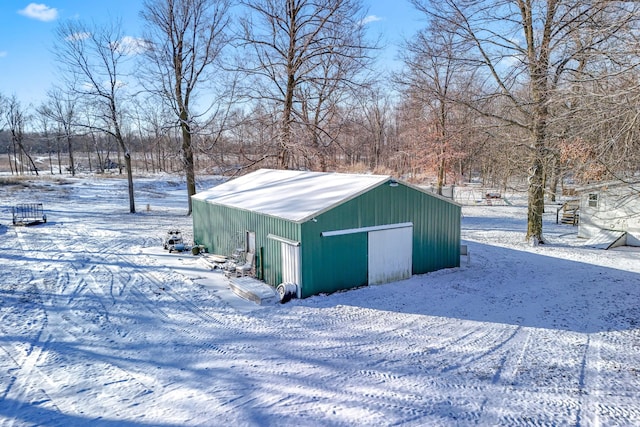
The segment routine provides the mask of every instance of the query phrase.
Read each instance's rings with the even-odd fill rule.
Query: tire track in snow
[[[140,288],[147,287],[157,297],[169,297],[175,303],[184,309],[180,315],[188,314],[194,317],[196,320],[215,323],[219,326],[226,328],[227,324],[224,313],[215,312],[215,316],[209,313],[187,298],[174,291],[170,283],[175,280],[184,281],[189,280],[167,268],[169,273],[137,264],[130,260],[130,256],[125,256],[116,252],[109,255],[115,259],[117,264],[126,270],[132,279],[132,283],[137,284],[135,293],[137,298],[149,309],[156,305],[156,301],[147,296]],[[170,317],[165,313],[161,313],[165,317]],[[143,257],[146,255],[139,255]]]
[[[122,335],[115,334],[109,311],[105,307],[105,303],[84,304],[87,300],[79,299],[75,312],[69,312],[60,315],[55,323],[59,326],[59,336],[61,340],[71,345],[72,352],[58,355],[66,364],[74,365],[81,369],[89,369],[95,372],[89,376],[93,383],[92,391],[101,402],[96,406],[104,408],[102,413],[109,413],[111,407],[123,398],[131,401],[126,404],[133,406],[137,405],[143,397],[151,393],[154,387],[152,382],[148,376],[130,371],[122,362],[119,357],[112,357],[109,352],[98,353],[98,349],[94,347],[92,343],[102,343],[105,351],[111,342],[121,341]],[[79,394],[90,392],[85,385],[74,383],[74,378],[61,378],[60,382],[66,382],[68,388]],[[89,288],[85,295],[93,300],[99,300],[105,296]],[[59,361],[55,360],[50,365],[50,369],[55,369]],[[77,408],[76,413],[81,414],[83,408]],[[68,397],[65,401],[65,407],[69,406]],[[114,399],[120,400],[115,403]],[[93,356],[94,351],[97,357]],[[63,335],[66,339],[62,340]]]
[[[605,335],[599,333],[589,334],[586,340],[581,368],[580,392],[581,410],[579,414],[577,425],[581,426],[600,425],[640,425],[640,407],[636,399],[629,397],[637,395],[640,390],[628,387],[635,382],[629,376],[640,377],[639,364],[634,365],[620,364],[616,359],[618,355],[613,353],[611,349],[619,349],[627,347],[626,354],[637,354],[636,358],[640,363],[640,341],[638,341],[639,329],[631,329],[626,331],[613,332]]]
[[[558,414],[548,416],[548,424],[556,424],[562,420],[575,419],[578,406],[577,398],[565,398],[565,394],[576,395],[573,384],[563,385],[564,378],[559,377],[546,387],[534,386],[534,392],[526,391],[537,374],[545,370],[544,363],[532,372],[528,372],[527,362],[532,344],[545,336],[536,336],[535,329],[514,325],[505,325],[497,330],[479,328],[477,322],[469,322],[467,327],[456,326],[456,335],[445,334],[438,336],[429,332],[421,333],[423,327],[432,323],[428,316],[412,316],[414,322],[403,335],[412,337],[409,341],[398,340],[391,342],[403,362],[422,367],[409,375],[395,370],[393,360],[374,361],[377,346],[383,345],[374,334],[369,336],[369,344],[358,342],[359,333],[349,342],[333,345],[328,340],[330,325],[356,331],[375,328],[378,321],[374,310],[349,308],[352,312],[347,316],[350,320],[329,311],[323,312],[317,332],[311,327],[304,329],[309,342],[316,342],[312,352],[317,360],[332,360],[337,371],[336,377],[344,380],[334,392],[338,401],[353,402],[358,396],[363,407],[374,408],[386,414],[406,413],[398,424],[429,424],[429,416],[444,410],[446,418],[470,423],[525,426],[535,424],[538,411]],[[359,360],[363,365],[380,368],[353,371],[349,368],[340,366],[342,361],[348,366],[350,360]],[[412,411],[423,403],[414,401],[415,396],[423,396],[429,412]],[[410,351],[412,344],[429,343],[431,351]],[[429,402],[429,396],[449,396],[449,401]],[[534,354],[533,366],[545,361],[544,355]],[[384,318],[390,329],[394,331],[395,316]],[[318,383],[311,380],[303,389],[317,387]],[[446,382],[440,382],[441,372],[446,372]],[[288,358],[296,361],[297,348]],[[353,395],[344,391],[354,387],[357,391]],[[448,327],[440,325],[438,332],[446,331]],[[490,396],[489,400],[481,401],[482,396]],[[410,325],[398,325],[398,330]],[[460,323],[449,318],[446,322]],[[388,348],[380,351],[389,355]],[[537,402],[532,412],[532,401]],[[449,361],[460,361],[453,365]],[[486,369],[493,366],[493,371]]]
[[[37,376],[47,378],[40,375],[36,365],[41,359],[50,337],[45,337],[48,319],[43,307],[39,288],[35,282],[34,271],[22,269],[19,275],[3,276],[3,282],[8,288],[3,290],[4,297],[9,299],[9,304],[4,304],[0,299],[0,332],[3,337],[12,337],[10,340],[0,342],[0,348],[9,358],[4,360],[8,379],[2,382],[5,388],[0,391],[0,400],[7,402],[10,411],[18,411],[28,397],[28,392],[37,387],[32,377]],[[33,255],[25,250],[26,241],[21,227],[13,227],[11,233],[6,233],[5,240],[15,253],[8,258],[15,258],[15,263],[20,264]],[[13,330],[24,332],[18,336]],[[24,318],[25,312],[29,313],[29,318]],[[11,330],[7,330],[13,325],[17,326]],[[44,402],[48,399],[36,399]],[[21,324],[22,328],[16,327]]]
[[[127,250],[126,244],[101,246],[99,250],[95,249],[91,238],[82,238],[81,243],[73,245],[91,258],[100,257],[102,263],[94,266],[85,271],[77,271],[85,278],[84,283],[90,284],[91,289],[101,288],[100,296],[111,299],[113,306],[122,304],[125,299],[128,306],[143,307],[156,318],[163,321],[163,327],[172,329],[179,336],[189,337],[187,341],[200,344],[195,351],[200,352],[207,352],[212,351],[217,354],[230,354],[224,348],[209,342],[211,337],[205,333],[199,333],[200,328],[190,327],[195,322],[205,322],[215,324],[219,327],[226,327],[226,322],[222,321],[220,317],[211,315],[178,293],[173,291],[170,284],[176,273],[169,275],[156,270],[152,271],[145,266],[138,265],[130,259],[131,254],[123,255],[118,252]],[[172,323],[169,315],[162,308],[163,304],[172,306],[174,312],[176,306],[184,309],[179,311],[182,318],[186,313],[194,319],[187,327]],[[159,392],[164,391],[164,386],[154,387]],[[135,377],[137,373],[130,373]],[[117,292],[112,291],[117,288]],[[190,352],[195,349],[190,348]]]
[[[22,230],[16,232],[19,250],[23,254],[50,260],[39,274],[45,278],[47,289],[44,305],[49,307],[44,314],[61,312],[56,321],[57,327],[50,326],[46,342],[34,340],[29,343],[34,350],[24,363],[16,363],[11,370],[13,374],[9,388],[3,393],[12,404],[11,413],[19,413],[22,407],[34,402],[55,407],[54,398],[60,391],[41,366],[52,341],[64,342],[74,346],[84,342],[100,342],[109,330],[110,322],[108,305],[116,303],[111,286],[107,293],[101,283],[105,277],[119,278],[118,269],[114,270],[116,274],[102,264],[114,246],[91,252],[87,243],[93,241],[91,237],[60,228],[56,230],[55,238],[38,237],[30,236]],[[147,385],[149,378],[140,378],[140,373],[133,373],[111,361],[95,375],[98,380],[103,374],[103,370],[109,372],[110,377],[121,378],[115,383],[104,384],[118,384],[118,392],[113,395],[127,395],[122,389],[122,384],[128,384],[134,401],[149,393],[151,389]],[[66,363],[78,364],[77,355],[57,355],[56,360],[66,359]],[[57,268],[56,260],[65,260],[65,272]],[[73,408],[73,403],[66,397],[64,408]],[[152,312],[163,314],[149,302]],[[117,294],[124,296],[125,285]],[[55,364],[47,369],[55,373]],[[45,389],[53,391],[53,397],[47,394]],[[33,281],[33,275],[23,280]],[[148,297],[142,297],[142,301],[149,301]],[[12,352],[4,346],[4,352]],[[7,332],[3,330],[3,335],[8,336]],[[76,413],[83,413],[80,408]]]
[[[11,377],[0,397],[0,401],[6,401],[8,413],[19,413],[34,405],[45,407],[54,412],[60,412],[45,389],[55,387],[55,382],[39,367],[47,357],[53,337],[49,330],[49,318],[48,313],[44,306],[45,302],[40,291],[41,287],[32,282],[26,284],[24,303],[32,306],[27,309],[31,316],[29,320],[19,319],[38,325],[32,334],[23,338],[16,337],[14,342],[2,343],[2,349],[10,356],[14,366],[8,369]],[[0,325],[0,332],[4,337],[12,336],[6,328],[4,321]]]
[[[601,425],[598,410],[598,394],[600,394],[598,387],[589,387],[589,383],[594,382],[598,376],[600,355],[600,344],[595,336],[587,335],[586,339],[584,352],[581,364],[580,377],[579,383],[580,389],[579,389],[581,405],[580,409],[578,413],[576,425],[579,427],[583,425],[591,426],[589,425],[597,426]],[[586,393],[587,386],[593,390],[593,394]]]
[[[39,258],[43,260],[42,271],[22,279],[31,282],[37,277],[44,277],[47,283],[51,314],[59,314],[54,323],[58,323],[58,330],[51,323],[47,329],[54,348],[57,343],[63,343],[72,351],[52,354],[52,361],[61,361],[69,367],[63,371],[71,372],[83,369],[80,365],[86,357],[83,353],[90,342],[99,342],[105,338],[110,342],[113,323],[111,312],[127,316],[132,308],[146,307],[152,317],[163,323],[172,321],[162,307],[169,301],[187,311],[194,320],[224,323],[177,294],[169,292],[162,284],[168,275],[149,276],[146,271],[128,260],[124,255],[120,257],[117,252],[127,253],[128,243],[109,234],[103,241],[104,233],[81,227],[74,229],[59,224],[53,226],[25,229],[16,232],[18,250],[26,260]],[[102,387],[119,387],[114,396],[131,396],[127,405],[136,405],[143,399],[152,406],[155,399],[146,397],[151,392],[164,390],[165,385],[143,372],[131,371],[129,363],[120,363],[119,359],[110,359],[106,354],[98,359],[98,365],[106,365],[101,368],[87,365],[80,376],[92,378],[91,382],[98,381],[106,375],[118,379],[113,381],[105,381]],[[52,391],[53,397],[35,398],[43,404],[55,398],[72,412],[82,413],[73,409],[74,397],[69,398],[69,392],[81,394],[86,392],[73,384],[73,378],[56,378],[57,381],[67,382],[67,388],[63,392],[44,385],[42,392],[35,388],[35,383],[25,381],[50,373],[55,373],[54,364],[41,370],[47,351],[41,351],[41,358],[27,365],[22,373],[13,367],[16,380],[12,393],[16,393],[18,404],[24,405],[27,397],[41,396],[45,389]],[[173,328],[180,335],[193,329],[181,325],[180,330]],[[204,335],[190,333],[201,342],[206,342]],[[95,401],[103,401],[102,392],[97,392]],[[97,383],[93,385],[92,390],[101,390]],[[126,270],[132,270],[132,275],[122,274]],[[122,341],[125,345],[137,337]],[[123,387],[131,389],[131,393],[122,391]],[[203,350],[216,349],[214,344]],[[139,333],[130,327],[128,332]],[[58,268],[61,262],[65,271]],[[110,409],[105,405],[104,414]]]
[[[12,372],[13,379],[11,383],[0,400],[3,400],[8,403],[7,413],[20,413],[35,405],[46,408],[54,412],[60,412],[55,404],[53,399],[46,389],[56,389],[57,387],[53,380],[40,366],[46,358],[49,350],[49,346],[52,339],[50,334],[44,340],[38,339],[30,343],[31,347],[24,359],[19,361],[17,367]]]
[[[170,291],[169,286],[164,283],[163,277],[159,278],[157,274],[151,271],[147,272],[130,260],[130,255],[121,255],[129,246],[127,241],[116,241],[109,239],[107,245],[100,241],[93,235],[81,235],[79,231],[73,232],[66,230],[67,238],[58,240],[59,252],[68,252],[72,249],[89,257],[89,261],[82,262],[78,264],[78,260],[72,263],[80,275],[80,269],[89,264],[89,271],[82,272],[84,276],[93,281],[92,289],[99,289],[104,296],[103,286],[105,279],[111,288],[110,293],[111,298],[115,302],[113,289],[117,289],[117,297],[124,297],[128,292],[151,312],[166,318],[167,314],[156,306],[151,298],[146,295],[142,288],[148,284],[155,288],[152,292],[162,291],[186,308],[193,314],[203,320],[221,322],[199,308],[191,302],[175,293]],[[123,271],[128,276],[123,280]],[[71,244],[64,244],[65,241],[71,241]]]
[[[166,312],[158,306],[156,299],[149,295],[145,289],[151,289],[155,297],[161,294],[169,295],[201,320],[211,321],[223,324],[219,320],[211,316],[186,299],[171,291],[164,281],[162,277],[158,278],[158,274],[153,272],[146,272],[127,257],[119,253],[129,248],[127,242],[114,242],[110,241],[108,245],[100,244],[96,245],[95,237],[88,235],[82,236],[75,234],[68,233],[68,239],[61,239],[60,242],[71,241],[70,245],[62,244],[58,245],[61,252],[69,251],[69,246],[88,256],[90,260],[99,260],[99,263],[83,262],[84,263],[73,262],[77,274],[83,278],[78,282],[69,302],[86,292],[92,292],[100,302],[104,297],[110,298],[113,305],[122,300],[127,299],[129,304],[145,307],[150,313],[165,319],[169,318]],[[108,317],[108,309],[103,302],[104,312]],[[105,293],[105,287],[110,289]],[[87,264],[91,266],[86,269]]]
[[[404,424],[414,421],[419,424],[428,418],[433,407],[426,405],[422,408],[420,396],[429,395],[433,378],[437,378],[440,371],[433,362],[439,356],[433,353],[428,361],[432,366],[419,375],[396,372],[393,360],[379,360],[376,364],[372,360],[381,347],[397,344],[408,352],[413,344],[428,341],[428,333],[420,335],[423,325],[419,316],[403,315],[385,320],[390,330],[401,330],[406,327],[411,332],[404,335],[413,337],[405,343],[398,341],[378,342],[377,337],[369,335],[367,342],[357,339],[361,335],[365,338],[367,331],[375,329],[379,321],[379,314],[372,310],[345,307],[346,317],[339,310],[323,312],[316,327],[303,328],[306,342],[313,344],[313,358],[319,360],[319,368],[330,361],[330,367],[338,372],[332,380],[340,378],[339,382],[334,384],[329,393],[346,406],[362,412],[363,425],[390,424],[389,414],[402,414],[397,423]],[[305,357],[307,346],[292,348],[286,357],[296,366],[292,367],[289,381],[297,387],[282,399],[294,399],[291,405],[303,413],[314,414],[325,404],[321,395],[308,401],[296,399],[292,396],[311,393],[319,389],[321,382],[314,377],[321,377],[324,370],[310,366],[297,366]],[[332,343],[329,338],[333,329],[330,325],[339,326],[359,332],[350,342]],[[462,381],[455,386],[457,391],[468,390],[470,395],[476,395],[477,388],[469,387]],[[398,357],[406,361],[407,354],[418,364],[424,363],[425,359],[420,360],[411,353],[399,353]],[[452,403],[434,402],[443,411],[449,406],[454,407]],[[354,369],[360,364],[371,367],[378,365],[379,369]],[[260,375],[269,375],[269,370],[259,370]],[[269,336],[281,338],[274,330]],[[465,334],[466,339],[472,341],[472,334]],[[478,415],[470,415],[469,420],[476,420]],[[231,405],[229,411],[237,410],[236,405]],[[417,323],[408,324],[409,318]],[[289,331],[288,337],[296,341]],[[450,387],[449,396],[455,389]],[[272,393],[282,393],[280,389]]]

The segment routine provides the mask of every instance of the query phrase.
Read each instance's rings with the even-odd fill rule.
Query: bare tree
[[[325,113],[331,111],[332,106],[349,88],[361,82],[361,74],[370,61],[371,50],[375,45],[367,43],[365,36],[364,13],[360,0],[329,0],[322,2],[307,0],[242,0],[241,4],[247,8],[248,14],[242,20],[243,42],[249,54],[249,58],[241,69],[254,77],[249,95],[254,99],[279,108],[277,164],[281,168],[294,167],[293,154],[296,144],[295,125],[299,124],[313,130],[311,134],[317,148],[318,136],[323,133],[318,119]]]
[[[563,118],[552,128],[556,141],[556,150],[554,156],[559,174],[569,172],[577,182],[587,182],[597,180],[625,180],[639,171],[640,164],[638,132],[640,131],[640,118],[637,113],[640,106],[640,76],[637,69],[615,74],[607,69],[607,77],[603,76],[596,80],[572,85],[552,106],[554,113]],[[600,75],[605,70],[599,70]]]
[[[33,159],[24,145],[25,127],[28,120],[28,116],[27,111],[23,108],[15,94],[8,99],[5,115],[5,119],[10,133],[13,146],[14,158],[14,165],[16,172],[24,173],[24,161],[18,162],[18,156],[26,158],[30,166],[30,171],[39,176],[38,169]]]
[[[171,125],[173,112],[169,110],[167,104],[153,95],[139,104],[138,113],[141,117],[139,126],[141,131],[150,144],[150,153],[152,168],[156,168],[160,171],[166,171],[174,169],[168,163],[167,161],[178,157],[180,152],[180,144],[175,144],[172,135],[175,130],[175,126]],[[175,138],[176,142],[180,138]]]
[[[473,2],[461,2],[454,0],[411,0],[415,7],[426,15],[430,23],[445,23],[444,28],[471,46],[461,60],[474,63],[492,84],[491,89],[481,93],[481,97],[504,100],[504,111],[492,110],[490,115],[527,132],[526,145],[529,149],[528,181],[529,185],[527,238],[535,243],[543,242],[542,217],[544,206],[545,166],[550,147],[549,127],[553,117],[550,113],[550,105],[557,90],[570,79],[577,78],[572,72],[577,69],[581,59],[589,53],[600,52],[603,59],[614,45],[626,45],[630,34],[629,30],[638,16],[636,3],[626,2],[601,2],[557,0],[485,0]]]
[[[199,117],[195,110],[197,89],[215,80],[214,67],[228,41],[227,30],[230,15],[229,8],[231,3],[227,0],[145,0],[141,15],[146,22],[148,47],[146,53],[151,65],[147,86],[160,95],[171,107],[175,113],[182,135],[182,154],[187,184],[189,215],[191,211],[191,197],[196,192],[194,149],[193,145],[194,121]]]
[[[426,128],[423,134],[423,152],[420,157],[430,157],[430,163],[435,165],[437,179],[436,190],[441,196],[447,170],[458,154],[455,149],[459,144],[460,131],[463,127],[461,121],[465,118],[454,99],[465,99],[474,79],[474,75],[466,63],[458,60],[462,51],[468,48],[468,44],[449,29],[452,25],[435,20],[427,29],[419,32],[411,39],[407,41],[401,55],[405,66],[403,72],[396,77],[405,97],[410,98],[409,104],[414,108],[414,120],[425,122]]]
[[[74,133],[74,126],[77,122],[76,111],[76,99],[64,93],[59,89],[54,89],[48,93],[48,100],[40,106],[37,110],[40,115],[50,119],[57,124],[60,134],[65,138],[66,142],[69,160],[69,172],[75,177],[76,169],[74,155],[73,139]]]
[[[379,87],[374,87],[362,92],[362,96],[358,97],[359,106],[356,110],[360,112],[360,122],[363,136],[365,141],[368,141],[368,146],[369,166],[374,170],[384,165],[383,159],[390,153],[385,153],[388,136],[388,129],[390,125],[391,108],[391,103],[389,95],[384,93]]]
[[[135,51],[129,39],[125,38],[119,22],[103,26],[88,26],[79,21],[68,21],[57,28],[56,58],[67,80],[69,90],[73,95],[86,101],[86,109],[94,112],[97,120],[90,122],[78,122],[80,126],[105,133],[113,137],[124,155],[125,165],[127,173],[130,213],[136,213],[135,204],[131,155],[122,130],[122,126],[126,81],[125,64]]]

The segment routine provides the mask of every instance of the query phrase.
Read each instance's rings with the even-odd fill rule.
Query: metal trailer
[[[12,206],[13,224],[16,225],[29,225],[39,223],[46,223],[47,219],[44,213],[43,204],[41,203],[27,203],[25,204],[19,204],[13,207]]]

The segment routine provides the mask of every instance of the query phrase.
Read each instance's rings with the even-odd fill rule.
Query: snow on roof
[[[390,179],[387,175],[370,175],[314,172],[283,170],[260,169],[260,170],[232,180],[197,194],[192,198],[217,204],[251,211],[282,218],[296,222],[303,222],[345,201],[349,200]]]

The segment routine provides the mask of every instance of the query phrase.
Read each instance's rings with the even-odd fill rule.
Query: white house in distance
[[[578,189],[580,196],[580,215],[578,237],[589,239],[593,246],[607,249],[618,246],[640,246],[640,179],[630,183],[620,182],[603,182],[582,187]]]

